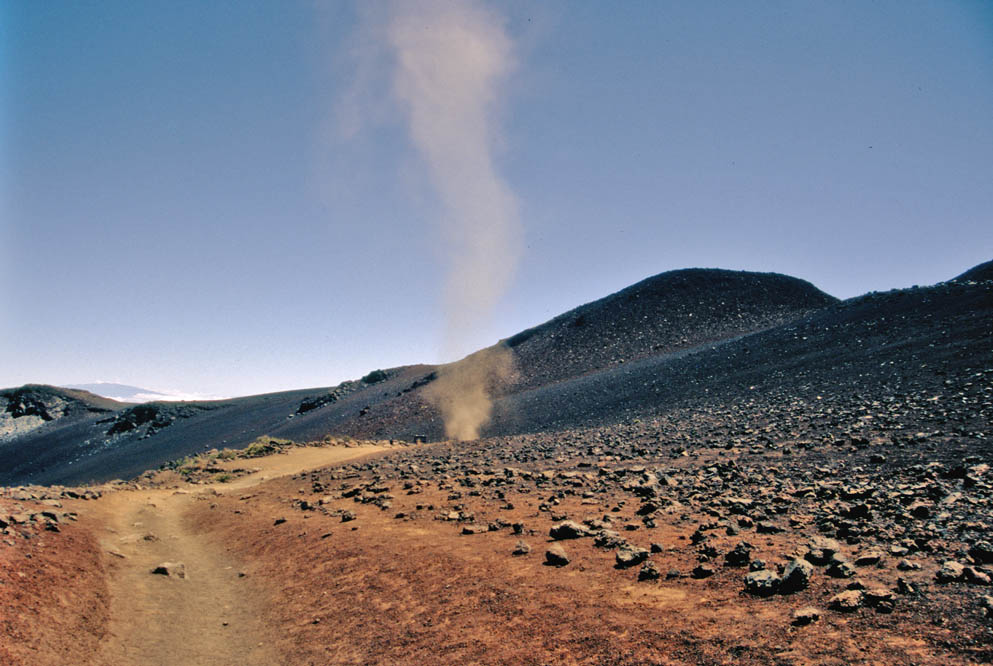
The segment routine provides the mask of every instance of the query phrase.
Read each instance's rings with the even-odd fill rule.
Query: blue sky
[[[422,8],[414,4],[275,2],[2,2],[0,8],[0,385],[116,381],[158,389],[227,396],[333,384],[379,367],[452,359],[445,328],[453,243],[439,218],[457,218],[409,115],[411,106],[395,90],[397,55],[378,28]],[[508,279],[490,311],[458,344],[475,349],[658,272],[692,266],[774,271],[802,277],[837,297],[941,281],[993,256],[993,4],[987,2],[522,2],[461,4],[476,23],[493,30],[505,65],[486,91],[487,167],[512,199],[518,243]],[[452,3],[424,3],[427,23]],[[360,127],[342,131],[349,108]]]

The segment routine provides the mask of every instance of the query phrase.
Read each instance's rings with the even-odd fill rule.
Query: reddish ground
[[[66,665],[86,663],[105,634],[109,616],[106,574],[95,537],[87,526],[69,523],[60,525],[58,534],[36,526],[8,528],[7,534],[0,538],[0,664]],[[18,509],[27,510],[38,505],[24,502]]]
[[[251,477],[225,485],[109,490],[97,501],[66,501],[66,509],[80,512],[80,522],[62,524],[58,533],[36,528],[9,528],[0,548],[0,664],[250,663],[321,664],[963,664],[989,660],[990,629],[979,600],[985,589],[955,584],[900,597],[892,614],[863,608],[850,615],[827,610],[827,600],[850,583],[816,573],[808,590],[761,600],[742,593],[744,570],[714,563],[715,575],[699,580],[686,575],[700,562],[689,535],[705,516],[669,516],[655,528],[623,529],[637,524],[633,505],[619,503],[622,494],[592,498],[566,494],[556,498],[553,511],[540,509],[548,495],[507,490],[514,509],[481,494],[452,497],[451,478],[407,484],[397,479],[380,480],[394,497],[388,510],[341,496],[343,490],[374,482],[371,474],[354,470],[344,473],[329,470],[267,480],[253,487]],[[595,548],[591,538],[560,541],[573,561],[561,569],[543,564],[549,526],[562,517],[578,520],[613,514],[615,527],[633,545],[662,547],[651,559],[661,571],[680,570],[679,578],[638,583],[638,568],[615,569],[614,551]],[[755,557],[780,563],[797,552],[795,538],[747,532]],[[187,557],[190,579],[174,580],[148,574],[149,561],[171,555]],[[859,570],[858,579],[868,587],[892,586],[893,568]],[[819,608],[821,620],[805,628],[791,625],[791,611],[806,606]],[[928,588],[937,565],[926,559],[921,570],[901,574],[913,584]],[[287,473],[295,467],[285,455],[252,461],[251,466]],[[483,527],[498,520],[524,525],[519,537],[509,527],[463,536],[464,526]],[[743,537],[714,534],[713,542],[723,553]],[[442,520],[457,506],[474,515],[474,521]],[[298,469],[309,469],[321,453],[303,452]],[[528,556],[511,555],[519,539],[532,546]],[[31,530],[39,535],[26,540],[14,532]],[[157,539],[134,538],[155,529]]]

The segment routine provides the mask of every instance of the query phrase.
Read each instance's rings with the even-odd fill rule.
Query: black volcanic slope
[[[502,341],[514,353],[518,374],[509,384],[495,387],[495,394],[506,396],[595,373],[645,358],[671,354],[776,326],[838,301],[803,280],[777,274],[742,272],[713,269],[686,269],[659,274],[611,295],[569,311],[545,323]],[[297,423],[286,435],[313,439],[329,429],[358,436],[409,438],[419,433],[434,439],[442,437],[443,426],[435,408],[414,391],[400,395],[356,393],[329,412],[330,421],[313,421],[313,429],[295,429],[304,423]],[[431,377],[432,367],[419,380],[426,383]],[[491,432],[501,431],[496,422]],[[548,415],[535,412],[537,419]]]
[[[968,281],[993,281],[993,260],[977,265],[953,279],[953,281],[961,282]]]
[[[873,395],[899,396],[939,390],[944,382],[993,367],[993,282],[958,282],[868,295],[840,303],[805,282],[784,276],[695,269],[662,274],[503,341],[517,357],[520,373],[516,380],[499,388],[493,420],[483,434],[507,436],[656,419],[675,410],[702,410],[760,400],[770,405],[799,400],[872,400]],[[392,369],[329,389],[312,389],[208,403],[154,403],[98,414],[46,431],[42,428],[0,444],[0,485],[30,481],[71,483],[131,476],[168,460],[214,447],[242,446],[263,434],[301,440],[318,439],[329,433],[374,438],[442,437],[442,422],[422,390],[435,377],[436,367],[423,365]]]
[[[645,357],[673,352],[775,326],[838,301],[807,282],[780,274],[743,272],[714,269],[685,269],[656,275],[611,295],[567,312],[543,324],[516,334],[504,342],[514,350],[521,373],[517,388],[538,386]]]

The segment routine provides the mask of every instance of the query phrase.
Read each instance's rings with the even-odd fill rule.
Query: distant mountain
[[[206,396],[199,394],[194,394],[175,392],[161,392],[129,385],[109,382],[95,382],[97,383],[64,385],[64,388],[79,389],[120,402],[131,403],[140,403],[160,401],[189,401],[223,399],[218,396]]]

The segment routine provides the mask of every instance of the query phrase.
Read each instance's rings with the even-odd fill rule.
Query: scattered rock
[[[638,578],[639,581],[655,581],[661,579],[661,573],[654,563],[650,561],[644,563],[639,571]]]
[[[562,546],[558,544],[552,544],[546,551],[545,555],[546,563],[552,566],[560,567],[569,564],[570,559]]]
[[[628,545],[619,548],[615,554],[615,564],[616,568],[623,569],[638,565],[647,560],[650,554],[647,549],[639,548]]]
[[[949,560],[943,563],[936,575],[936,580],[940,583],[946,583],[959,581],[963,580],[965,573],[965,566],[958,562]]]
[[[793,619],[792,624],[796,626],[805,626],[810,624],[819,620],[821,616],[820,610],[809,606],[795,610],[792,615]]]
[[[165,562],[150,570],[152,574],[162,575],[172,577],[185,579],[186,575],[185,564],[178,562]]]
[[[856,576],[856,570],[850,562],[841,558],[836,554],[829,563],[826,571],[827,575],[837,578],[850,578]]]
[[[715,570],[710,564],[700,564],[692,570],[691,574],[694,579],[703,579],[715,575]]]
[[[808,552],[805,557],[810,562],[818,566],[822,566],[828,564],[835,554],[839,552],[841,548],[840,544],[837,540],[818,536],[810,539],[808,543]]]
[[[836,595],[829,600],[829,607],[840,612],[853,612],[862,606],[864,601],[864,592],[860,590],[847,590]]]
[[[552,526],[549,533],[552,539],[561,540],[573,539],[591,536],[591,532],[583,526],[572,521],[565,521],[556,525]]]
[[[779,589],[782,581],[778,575],[767,569],[761,570],[748,573],[744,578],[745,591],[750,594],[762,597],[767,597],[776,593]]]
[[[739,542],[732,550],[725,555],[725,563],[727,566],[738,567],[746,566],[750,560],[752,545],[746,542]]]
[[[800,559],[794,559],[785,568],[779,588],[780,594],[788,594],[797,592],[806,589],[809,585],[813,571],[813,567],[808,561]]]

